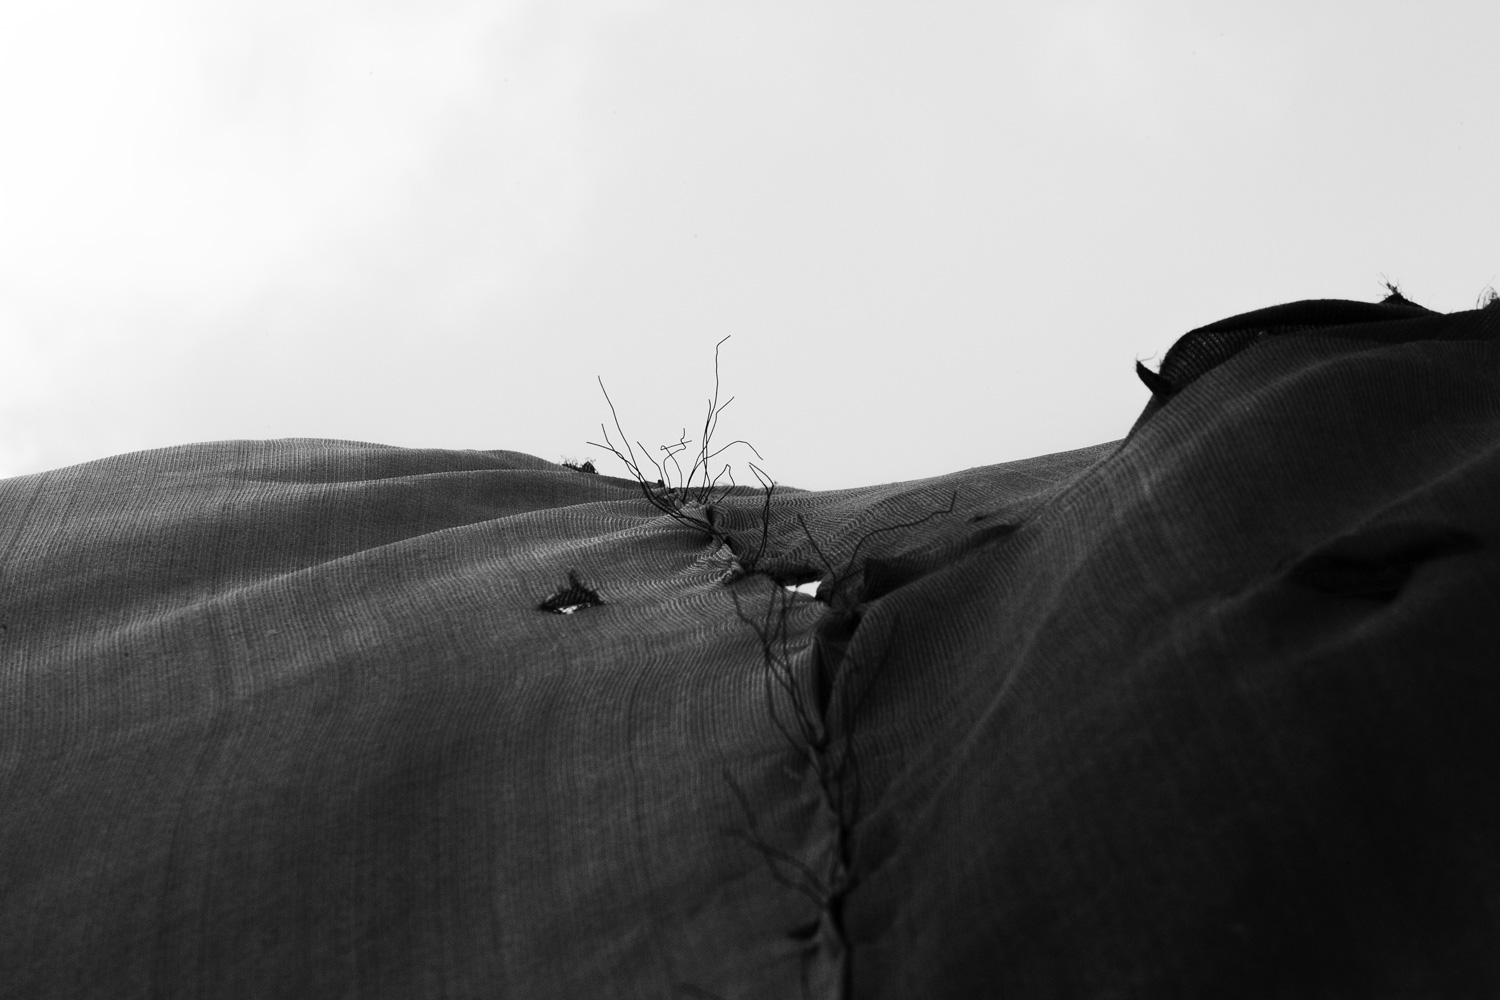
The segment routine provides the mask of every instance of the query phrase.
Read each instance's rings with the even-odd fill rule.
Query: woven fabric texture
[[[220,442],[141,452],[0,483],[0,995],[37,998],[460,997],[1474,996],[1500,992],[1500,308],[1443,316],[1413,307],[1320,303],[1221,328],[1278,330],[1198,357],[1191,377],[1155,399],[1123,441],[924,480],[829,492],[739,490],[715,504],[716,538],[662,515],[630,481],[582,473],[514,452],[415,450],[343,441]],[[820,578],[816,599],[785,587]]]

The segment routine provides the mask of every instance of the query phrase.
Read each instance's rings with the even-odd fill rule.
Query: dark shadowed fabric
[[[761,498],[747,489],[718,506],[731,547],[666,518],[627,483],[508,451],[428,451],[324,440],[214,443],[142,452],[0,483],[0,995],[32,998],[371,997],[1077,997],[1484,996],[1500,992],[1500,307],[1441,316],[1401,302],[1281,305],[1190,332],[1147,380],[1153,399],[1124,441],[924,480],[843,491],[775,494],[759,576],[729,572],[761,541]],[[786,664],[834,746],[854,748],[847,813],[781,729],[797,698],[767,681],[768,657],[749,620],[786,606]],[[810,598],[784,590],[826,562],[851,571]]]

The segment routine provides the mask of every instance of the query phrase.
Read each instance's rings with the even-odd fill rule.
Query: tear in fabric
[[[560,588],[537,606],[537,610],[558,614],[571,614],[577,611],[601,605],[605,603],[597,592],[583,585],[574,571],[569,569],[567,585]]]

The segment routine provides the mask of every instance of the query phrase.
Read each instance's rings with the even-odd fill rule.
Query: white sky
[[[1466,309],[1500,274],[1500,4],[758,2],[753,4],[424,0],[28,0],[0,5],[0,475],[19,474],[137,449],[224,438],[330,437],[427,447],[510,449],[622,468],[586,444],[609,414],[594,377],[602,375],[630,434],[652,447],[701,422],[721,336],[725,410],[719,439],[749,438],[778,481],[827,489],[913,478],[1121,438],[1148,397],[1131,370],[1191,327],[1249,309],[1308,296],[1378,300],[1383,276],[1432,309]]]

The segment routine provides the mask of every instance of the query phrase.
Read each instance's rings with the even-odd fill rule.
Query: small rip
[[[574,570],[568,570],[568,584],[560,588],[537,606],[537,610],[557,614],[572,614],[580,610],[601,605],[605,603],[597,592],[583,585]]]
[[[768,571],[767,575],[786,591],[816,598],[823,581],[824,572],[808,567],[793,567]]]

